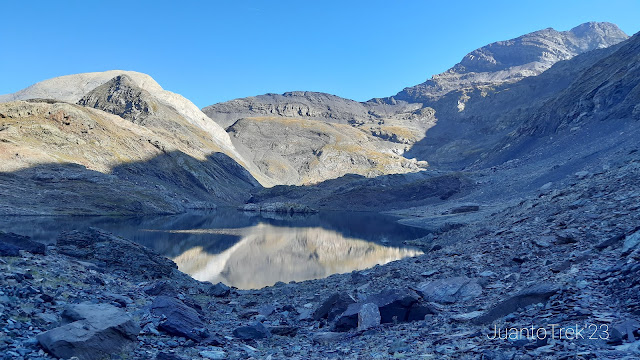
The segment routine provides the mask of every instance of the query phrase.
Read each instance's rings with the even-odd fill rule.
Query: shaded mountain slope
[[[19,101],[0,104],[0,171],[2,183],[3,213],[90,214],[104,213],[179,212],[190,207],[206,207],[239,202],[246,198],[248,190],[259,185],[248,172],[211,142],[208,134],[194,126],[186,138],[136,124],[117,116],[98,110],[61,102],[36,100],[32,102]]]
[[[432,165],[442,169],[457,169],[462,168],[482,158],[506,136],[530,120],[530,114],[534,113],[548,101],[567,89],[581,74],[601,60],[616,51],[623,43],[606,48],[594,50],[577,56],[569,60],[558,62],[542,74],[525,78],[515,83],[504,84],[490,88],[476,89],[465,91],[452,91],[431,104],[436,111],[437,125],[429,129],[427,135],[407,152],[406,156],[429,160]],[[461,112],[456,105],[464,92],[469,98]]]

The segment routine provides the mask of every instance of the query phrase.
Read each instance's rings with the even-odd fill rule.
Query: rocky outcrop
[[[345,124],[337,124],[299,118],[269,118],[242,118],[227,129],[239,151],[267,176],[277,184],[296,185],[305,185],[339,177],[348,173],[359,174],[369,177],[398,173],[416,172],[427,168],[427,163],[401,157],[406,145],[383,140],[361,129]]]
[[[74,231],[61,233],[57,240],[56,246],[59,253],[85,261],[93,262],[98,266],[110,271],[121,272],[129,276],[144,279],[168,277],[178,266],[170,260],[155,253],[143,246],[128,241],[96,228],[90,228],[86,231]]]
[[[7,233],[0,231],[0,244],[6,248],[4,249],[14,248],[17,250],[23,250],[31,253],[36,254],[44,255],[46,251],[46,245],[35,241],[32,241],[30,237],[17,234],[13,233]]]
[[[89,92],[78,101],[78,105],[93,107],[119,116],[135,123],[143,123],[143,120],[157,111],[159,104],[153,100],[151,96],[147,91],[136,86],[131,78],[127,75],[119,75]]]
[[[392,105],[363,103],[329,94],[323,93],[303,91],[295,91],[282,94],[268,94],[238,99],[212,105],[203,108],[203,112],[213,119],[224,128],[228,128],[241,118],[264,117],[279,117],[315,120],[334,123],[358,125],[378,123],[387,119],[417,120],[424,115],[419,106],[413,104],[403,103]]]
[[[72,103],[76,103],[91,91],[118,76],[126,75],[140,88],[144,89],[160,102],[172,108],[189,123],[205,131],[211,139],[221,147],[233,151],[228,135],[214,122],[203,113],[192,103],[182,96],[165,90],[149,75],[133,71],[111,70],[111,71],[77,74],[58,77],[39,82],[15,93],[0,96],[0,103],[19,100],[36,99],[54,99]]]

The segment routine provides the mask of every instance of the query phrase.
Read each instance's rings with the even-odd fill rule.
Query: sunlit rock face
[[[173,259],[178,265],[180,270],[189,274],[197,280],[215,282],[221,281],[229,285],[244,289],[259,288],[275,284],[277,282],[301,281],[326,277],[332,274],[364,269],[403,258],[420,255],[420,251],[408,248],[387,247],[372,242],[346,237],[337,232],[320,228],[288,228],[262,224],[243,229],[241,240],[233,246],[219,254],[209,254],[201,247],[192,248]],[[204,230],[193,230],[200,232]]]

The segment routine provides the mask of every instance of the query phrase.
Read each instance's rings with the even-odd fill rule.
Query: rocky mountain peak
[[[117,76],[86,94],[77,104],[81,105],[96,108],[119,116],[135,123],[141,123],[146,118],[154,113],[154,109],[158,106],[149,92],[138,87],[128,75],[123,74]]]
[[[422,84],[406,88],[393,98],[413,102],[422,102],[437,99],[452,91],[488,86],[494,86],[506,83],[518,81],[526,77],[538,75],[546,70],[558,61],[566,60],[585,52],[600,48],[605,48],[625,40],[629,37],[614,24],[609,23],[589,22],[580,25],[568,31],[559,31],[549,28],[529,33],[513,39],[495,42],[470,52],[457,64],[443,73],[436,75]]]

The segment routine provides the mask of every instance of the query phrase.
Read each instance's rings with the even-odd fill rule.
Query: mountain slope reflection
[[[343,273],[363,269],[407,257],[421,255],[421,251],[409,248],[386,247],[375,243],[353,238],[348,238],[337,232],[317,227],[281,227],[265,224],[238,229],[214,229],[174,230],[170,232],[191,233],[210,233],[221,234],[228,230],[230,235],[241,235],[241,240],[219,254],[210,254],[200,246],[193,247],[172,259],[177,263],[180,270],[201,281],[221,282],[243,289],[259,288],[272,285],[279,281],[288,282],[321,278],[337,273]]]

